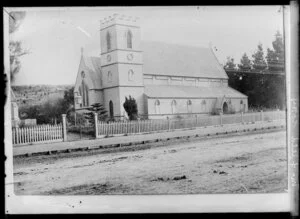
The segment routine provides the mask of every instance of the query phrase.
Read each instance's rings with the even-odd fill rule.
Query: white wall
[[[114,115],[120,115],[120,103],[119,105],[120,98],[119,94],[119,90],[116,86],[116,88],[112,88],[106,89],[103,90],[103,94],[104,98],[103,97],[104,102],[104,106],[108,113],[109,116],[109,101],[111,100],[113,102],[114,110]]]
[[[125,101],[125,97],[129,98],[129,95],[135,99],[137,103],[138,109],[138,113],[141,114],[145,114],[145,108],[144,104],[145,100],[144,93],[144,87],[120,87],[120,98],[119,107],[121,110],[121,115],[123,115],[125,111],[123,104]]]
[[[228,86],[228,80],[224,79],[211,79],[196,77],[174,77],[170,76],[150,75],[148,74],[143,76],[143,80],[145,85],[175,85],[190,86],[209,87],[224,86]]]
[[[140,50],[140,43],[141,39],[140,34],[140,28],[133,27],[129,26],[125,26],[116,25],[109,27],[100,31],[100,37],[101,53],[105,53],[110,51],[107,50],[107,43],[106,38],[107,32],[109,32],[111,37],[111,50],[120,49],[128,49],[127,46],[127,34],[128,30],[130,30],[132,34],[132,50]]]
[[[147,102],[149,118],[154,118],[168,117],[166,116],[172,117],[172,110],[171,103],[173,99],[158,99],[160,103],[160,114],[170,114],[168,115],[159,117],[154,115],[158,114],[156,112],[155,103],[156,99],[150,99],[148,97]],[[191,113],[202,114],[208,114],[212,112],[215,107],[216,102],[217,98],[204,98],[202,99],[190,99],[192,103],[191,108]],[[188,113],[188,109],[187,102],[189,99],[175,99],[177,104],[176,107],[176,113],[183,113],[187,114]],[[237,113],[238,112],[240,111],[240,101],[243,100],[239,98],[235,99],[236,98],[231,98],[231,104]],[[246,105],[245,111],[247,112],[248,110],[247,98],[244,98],[243,101]],[[203,100],[205,100],[206,104],[203,104]],[[152,116],[150,115],[155,114]]]
[[[118,64],[119,78],[119,85],[124,86],[143,86],[143,80],[142,69],[142,65],[134,65],[122,64]],[[129,70],[132,70],[134,73],[134,75],[131,81],[129,80],[128,75]]]

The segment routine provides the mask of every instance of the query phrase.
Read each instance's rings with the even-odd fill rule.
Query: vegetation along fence
[[[264,112],[260,112],[252,113],[247,113],[210,116],[196,116],[183,119],[171,119],[149,120],[128,121],[124,121],[105,123],[98,121],[97,116],[95,118],[97,124],[94,128],[95,137],[98,138],[102,136],[122,135],[127,134],[141,133],[165,131],[169,131],[179,129],[200,127],[215,126],[226,124],[248,123],[268,121],[279,120],[285,120],[285,111],[276,111]],[[62,124],[56,125],[42,125],[20,128],[12,128],[12,141],[13,145],[22,145],[38,143],[43,143],[63,141],[67,141],[66,120],[66,116],[62,114]]]
[[[259,112],[250,113],[232,114],[212,116],[196,116],[191,118],[181,119],[166,119],[130,121],[121,121],[117,122],[105,123],[98,121],[96,129],[96,137],[126,134],[140,133],[158,131],[166,131],[178,129],[190,128],[210,126],[214,126],[226,124],[250,123],[257,122],[262,122],[278,120],[285,120],[285,111],[276,111],[264,112]]]
[[[60,124],[58,125],[41,125],[29,127],[19,128],[13,128],[12,131],[12,141],[13,145],[18,145],[34,143],[55,142],[59,141],[63,141],[63,132],[62,125]]]

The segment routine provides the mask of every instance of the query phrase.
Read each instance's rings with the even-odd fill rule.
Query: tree
[[[11,81],[14,81],[15,76],[20,70],[21,66],[20,57],[26,54],[30,51],[23,49],[20,41],[11,41],[9,42],[10,60],[10,75]],[[10,12],[9,15],[9,33],[12,34],[17,30],[25,17],[26,14],[25,11],[19,11],[17,12]]]
[[[275,39],[272,43],[273,49],[268,48],[267,50],[267,54],[266,59],[267,59],[268,67],[269,71],[284,71],[284,60],[285,62],[284,55],[284,47],[283,38],[279,31],[277,31],[275,35]]]
[[[101,103],[94,103],[96,104],[92,104],[87,110],[90,112],[84,113],[85,117],[90,123],[94,124],[94,113],[97,113],[98,115],[98,120],[103,121],[105,121],[106,120],[108,116],[107,117],[107,112],[104,107]]]
[[[239,70],[246,71],[252,70],[251,69],[251,65],[252,67],[251,61],[248,57],[246,53],[243,54],[245,55],[243,55],[241,60],[240,61],[241,64],[238,65]]]
[[[37,105],[32,105],[30,106],[24,106],[19,108],[20,118],[21,119],[35,119],[39,116],[40,112],[40,109],[41,107]]]
[[[236,64],[234,64],[234,59],[233,58],[228,56],[227,59],[227,61],[224,67],[225,70],[234,70],[236,68]]]
[[[263,48],[261,43],[259,43],[257,49],[257,51],[252,55],[253,59],[253,69],[259,71],[264,71],[267,67],[266,60],[265,62]]]
[[[64,99],[63,97],[64,101],[63,106],[66,114],[74,109],[74,87],[72,87],[69,89],[64,91]]]
[[[136,120],[138,116],[138,110],[136,100],[130,96],[128,97],[130,98],[125,97],[125,103],[124,101],[123,106],[128,115],[129,119],[132,120]]]

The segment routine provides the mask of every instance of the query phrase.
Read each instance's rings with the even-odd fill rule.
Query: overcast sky
[[[161,41],[171,43],[208,47],[210,41],[217,49],[216,54],[221,63],[225,62],[227,56],[232,56],[238,64],[243,53],[247,52],[249,56],[255,51],[259,42],[263,44],[264,49],[271,48],[275,33],[278,29],[282,34],[282,12],[278,12],[280,6],[242,6],[198,7],[160,7],[92,8],[32,8],[28,10],[25,18],[19,29],[10,38],[22,41],[23,47],[29,49],[30,53],[21,59],[22,67],[16,78],[15,85],[43,84],[74,84],[77,73],[81,55],[80,48],[83,47],[86,55],[100,56],[100,20],[115,13],[136,16],[140,18],[142,40]]]

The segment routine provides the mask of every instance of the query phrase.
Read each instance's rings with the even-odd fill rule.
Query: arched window
[[[160,101],[158,100],[156,100],[154,104],[155,104],[155,112],[156,114],[160,114]]]
[[[110,100],[109,103],[109,113],[111,118],[115,117],[114,116],[113,102]]]
[[[108,71],[107,76],[108,83],[109,82],[113,81],[112,80],[112,75],[111,71]]]
[[[244,112],[245,110],[245,105],[242,99],[240,102],[240,112]]]
[[[79,94],[82,99],[82,89],[81,86],[79,86]],[[82,107],[82,102],[80,103],[80,107]],[[82,101],[82,100],[81,101]]]
[[[111,50],[111,36],[109,32],[108,31],[106,35],[107,49],[108,51]]]
[[[127,32],[127,48],[133,49],[132,48],[132,33],[129,29]]]
[[[174,100],[171,102],[172,114],[175,114],[176,112],[176,106],[177,104],[175,100]]]
[[[192,113],[192,102],[193,101],[189,100],[187,102],[187,109],[188,113]]]
[[[82,105],[85,106],[85,93],[86,89],[85,91],[85,85],[83,79],[82,82],[81,89],[82,87],[81,91],[82,89]]]
[[[133,80],[134,74],[133,70],[131,68],[128,72],[128,80],[131,81]]]
[[[86,85],[84,81],[82,81],[82,84],[80,88],[79,89],[79,93],[81,94],[82,98],[82,105],[85,106],[89,106],[89,89],[87,85]]]
[[[206,112],[206,102],[204,99],[201,103],[201,110],[202,112]]]
[[[86,98],[86,105],[84,106],[89,106],[89,89],[87,85],[85,85],[86,93],[85,91],[86,96],[85,100]]]

